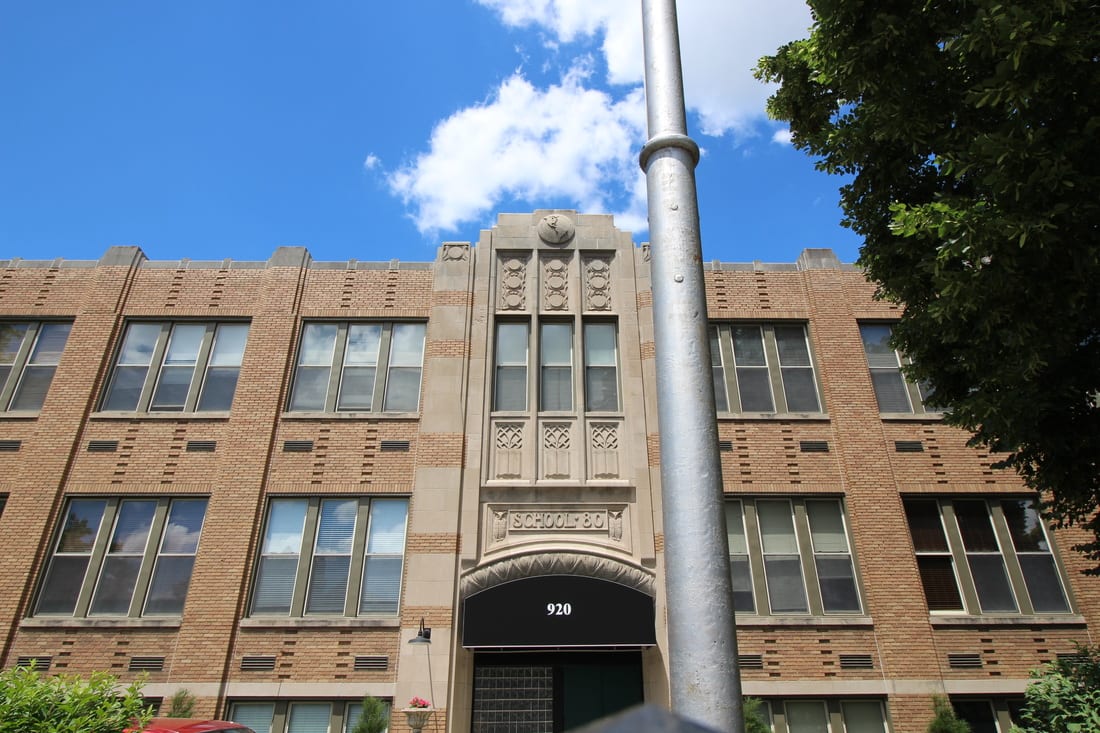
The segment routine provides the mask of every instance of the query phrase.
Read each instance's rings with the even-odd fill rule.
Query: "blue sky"
[[[305,245],[317,260],[431,260],[440,241],[474,241],[499,213],[558,207],[615,215],[618,225],[646,242],[644,179],[636,157],[645,140],[639,0],[411,0],[401,3],[334,0],[300,3],[235,0],[176,3],[123,0],[94,3],[61,0],[47,3],[7,3],[0,22],[0,257],[97,259],[112,244],[138,244],[152,259],[265,259],[279,245]],[[839,226],[838,179],[814,171],[812,161],[783,140],[784,127],[764,118],[766,88],[750,77],[754,59],[807,32],[810,12],[800,0],[681,0],[679,12],[691,135],[705,151],[697,173],[705,259],[793,261],[804,247],[832,247],[845,262],[857,257],[858,237]]]

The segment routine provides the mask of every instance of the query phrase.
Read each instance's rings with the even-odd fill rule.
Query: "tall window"
[[[842,504],[836,499],[758,499],[727,501],[726,512],[731,571],[736,611],[758,615],[860,613],[861,607]]]
[[[927,391],[920,384],[907,381],[901,370],[907,360],[889,344],[893,328],[889,324],[873,323],[861,323],[859,327],[876,397],[880,412],[887,413],[916,413],[931,412],[922,405]]]
[[[353,322],[318,322],[304,324],[289,409],[293,411],[361,411],[414,412],[418,409],[425,334],[425,323]]]
[[[788,413],[820,413],[821,408],[816,379],[805,328],[802,324],[713,324],[710,328],[710,346],[716,405],[719,412]]]
[[[353,733],[362,712],[362,702],[317,700],[290,700],[233,702],[230,707],[229,717],[235,722],[249,727],[258,733]]]
[[[206,498],[83,498],[69,500],[34,612],[40,615],[93,616],[177,616],[181,614],[191,576],[207,505]]]
[[[106,411],[151,411],[172,412],[225,411],[230,409],[238,378],[249,327],[243,323],[167,323],[131,322],[127,327],[102,407]]]
[[[0,410],[37,410],[41,408],[69,334],[71,323],[14,322],[0,322]]]
[[[764,701],[763,710],[775,733],[887,733],[886,717],[883,702],[872,699],[806,699],[802,698],[785,700],[772,698]]]
[[[582,343],[577,344],[574,322],[548,321],[539,324],[537,345],[533,348],[529,342],[530,330],[527,323],[502,321],[496,324],[494,368],[493,409],[499,411],[526,411],[528,403],[528,368],[532,351],[538,354],[537,401],[539,411],[573,411],[578,398],[588,412],[619,410],[617,326],[610,322],[584,322],[580,331]],[[578,397],[575,370],[575,355],[583,352],[583,396]]]
[[[1050,549],[1046,533],[1033,501],[1026,499],[985,500],[981,499],[932,499],[914,498],[905,500],[905,509],[927,604],[931,612],[983,613],[1069,613],[1070,607],[1059,570]]]
[[[270,501],[252,601],[252,614],[307,615],[392,615],[397,614],[403,561],[408,500],[403,498],[304,497],[274,499]]]

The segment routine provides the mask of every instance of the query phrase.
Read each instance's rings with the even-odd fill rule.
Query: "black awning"
[[[573,647],[655,646],[655,600],[646,593],[624,585],[592,577],[565,575],[544,575],[523,578],[499,584],[471,595],[463,603],[463,646],[474,648]]]

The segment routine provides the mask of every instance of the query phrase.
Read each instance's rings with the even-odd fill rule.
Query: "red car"
[[[225,721],[184,718],[152,718],[142,731],[133,730],[126,733],[256,733],[252,729],[236,723]]]

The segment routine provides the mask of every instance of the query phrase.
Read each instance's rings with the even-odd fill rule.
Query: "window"
[[[843,507],[838,499],[783,499],[760,498],[727,501],[726,517],[735,610],[740,613],[765,615],[792,614],[859,614],[861,610],[853,559],[846,531]]]
[[[425,335],[425,323],[353,322],[318,322],[304,324],[289,409],[293,411],[416,412],[418,408]]]
[[[922,405],[928,392],[924,385],[908,382],[902,373],[902,366],[909,361],[895,350],[890,344],[892,329],[889,324],[862,323],[859,327],[876,397],[880,412],[887,413],[914,413],[935,412]]]
[[[769,720],[775,733],[887,733],[888,729],[883,702],[876,700],[796,699],[782,700],[771,699],[764,701],[765,720]]]
[[[146,411],[169,412],[225,411],[230,409],[238,378],[249,327],[242,323],[171,323],[131,322],[127,327],[102,407],[105,411]]]
[[[818,413],[822,410],[805,328],[802,324],[713,324],[710,328],[710,348],[716,405],[718,412],[793,413]]]
[[[570,412],[578,402],[590,413],[619,410],[617,331],[615,323],[598,321],[581,323],[581,344],[576,343],[577,329],[572,321],[546,321],[539,324],[537,348],[531,349],[529,323],[503,321],[496,324],[493,403],[493,409],[499,411],[527,411],[529,402],[528,370],[531,351],[538,352],[538,377],[536,402],[540,411]],[[583,353],[583,396],[578,393],[574,373],[576,353]]]
[[[295,700],[291,701],[261,701],[235,702],[231,704],[229,714],[231,720],[251,728],[258,733],[352,733],[362,712],[362,702]]]
[[[397,614],[402,573],[408,500],[403,498],[303,497],[274,499],[270,502],[252,601],[252,614],[307,615],[392,615]]]
[[[71,323],[0,322],[0,410],[39,410],[42,406],[47,392],[71,329]]]
[[[949,701],[959,717],[970,725],[971,733],[1007,733],[1012,729],[1013,725],[1023,723],[1021,713],[1024,703],[1024,697],[1014,697],[976,698],[952,696]]]
[[[905,510],[927,603],[931,612],[978,613],[1070,613],[1070,608],[1058,568],[1051,551],[1043,523],[1031,499],[913,499],[905,500]]]
[[[204,498],[79,498],[68,502],[35,610],[37,615],[96,616],[179,616],[182,612],[208,501]]]

